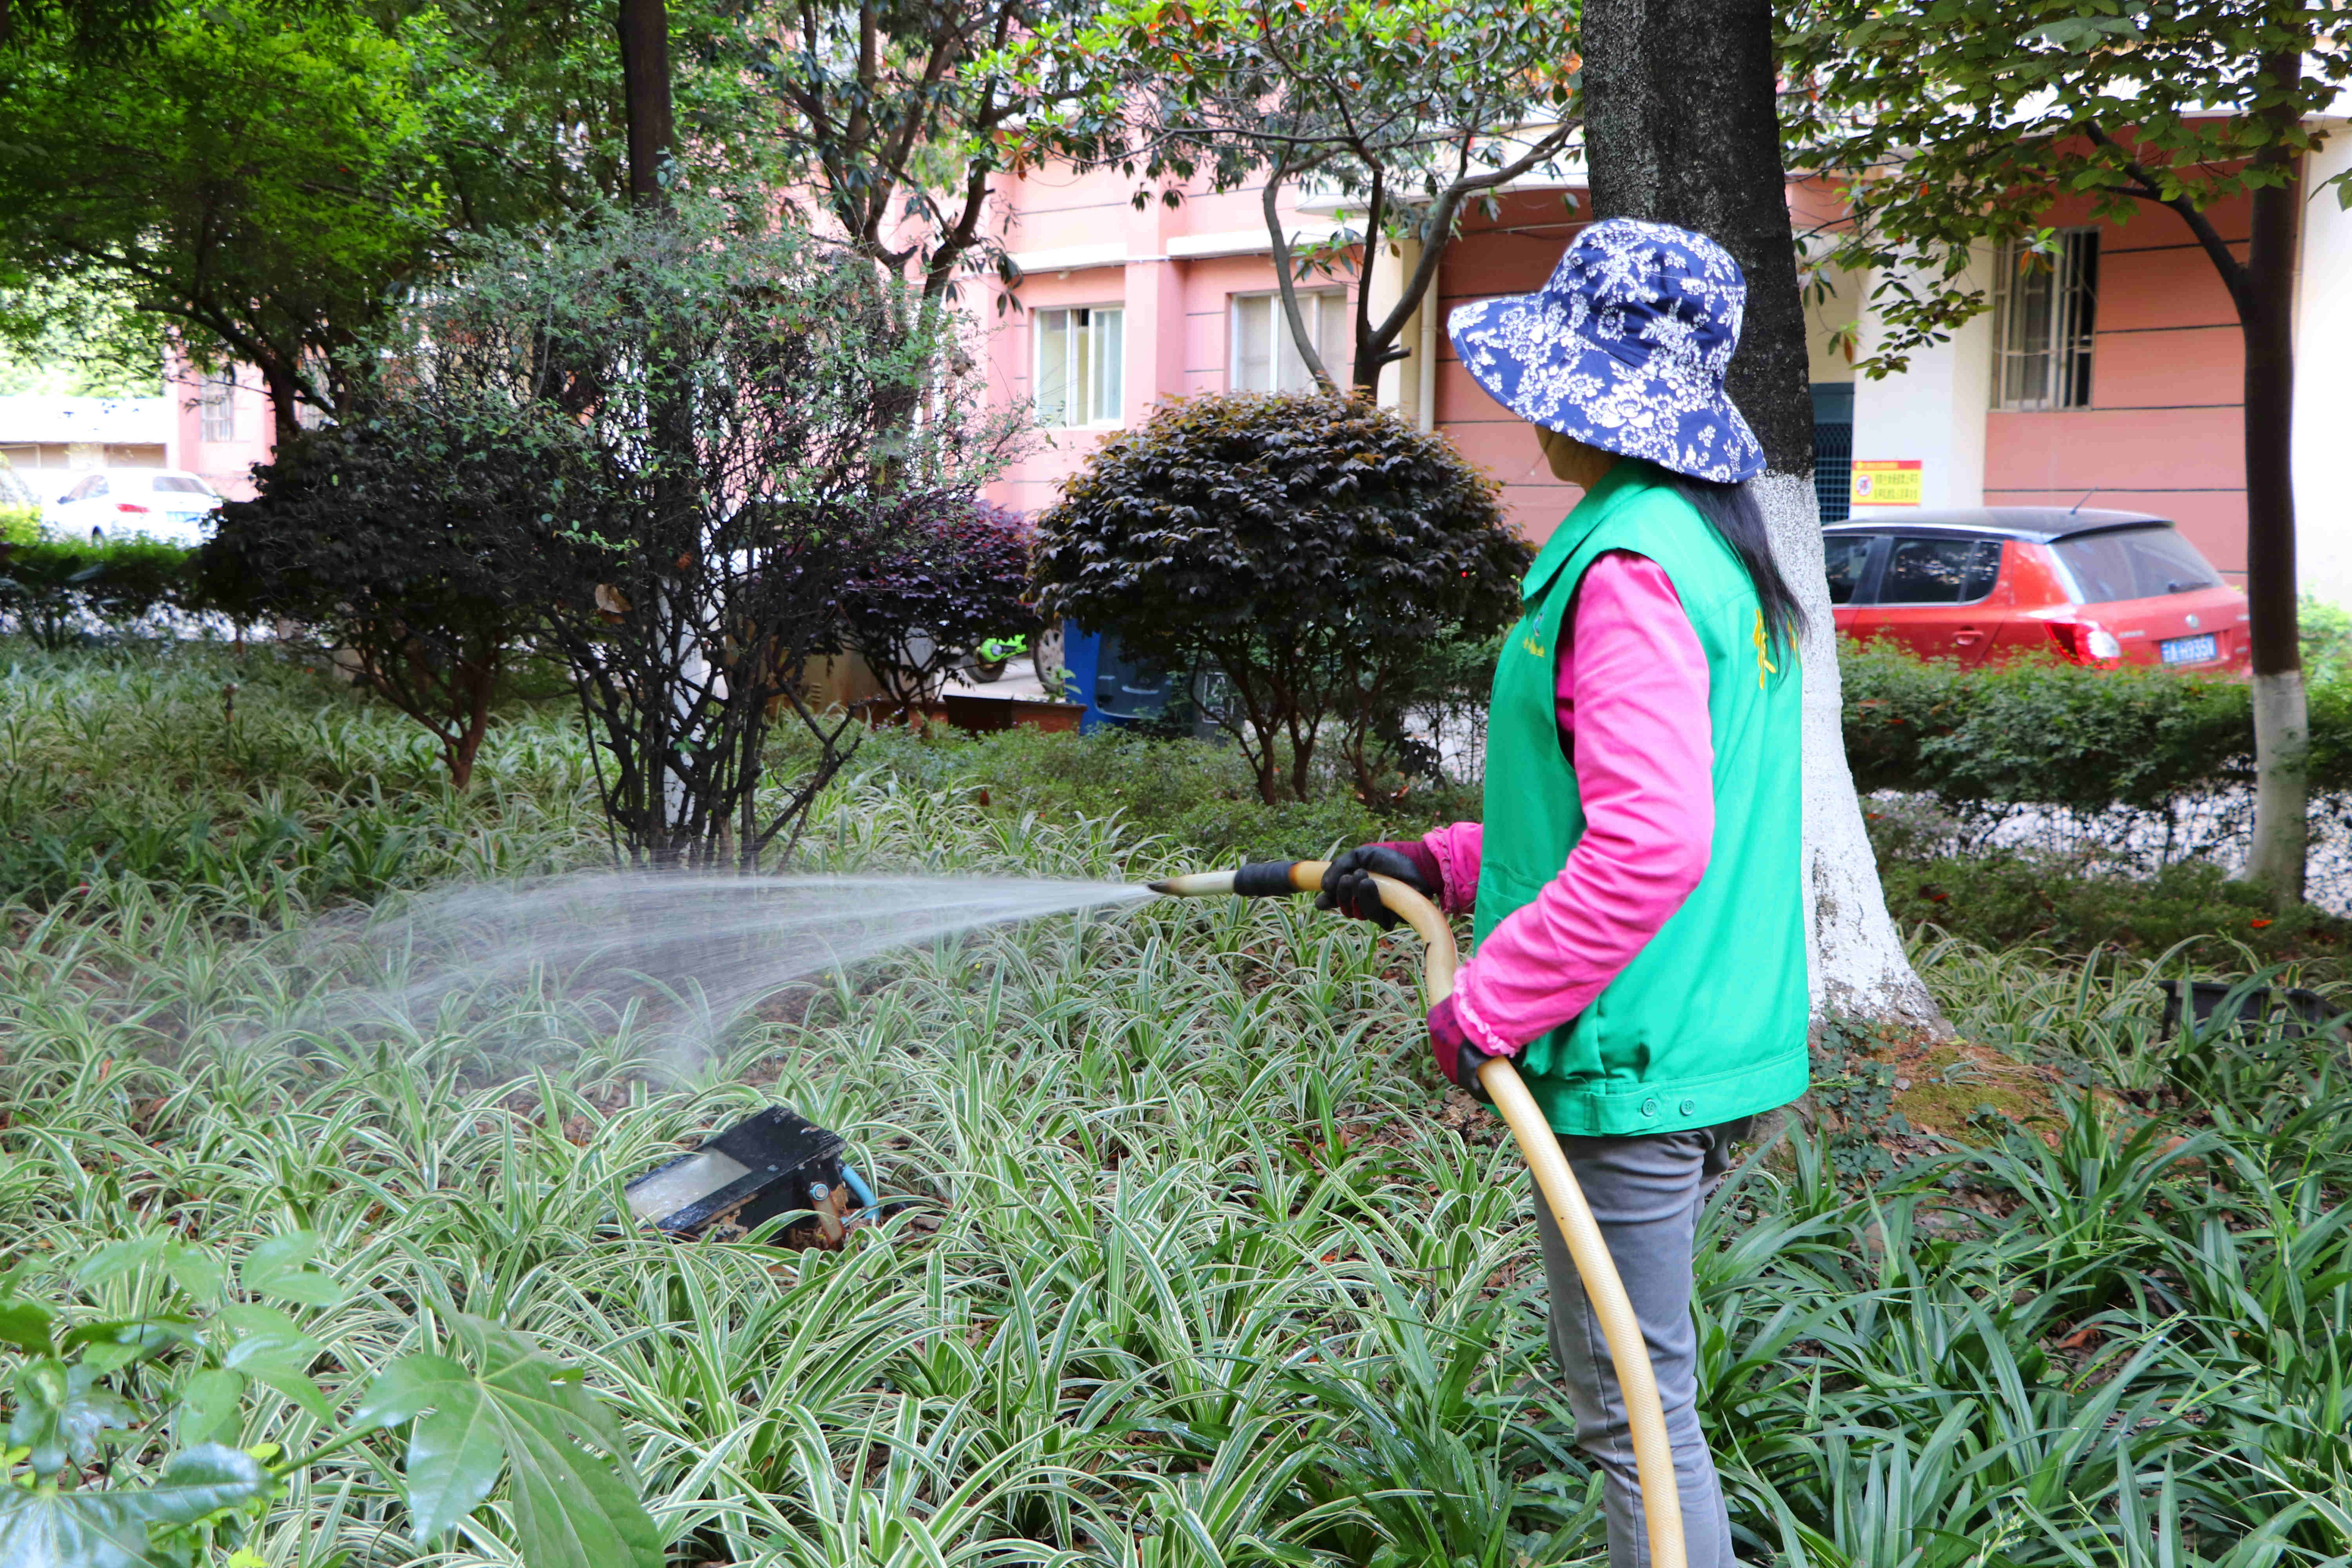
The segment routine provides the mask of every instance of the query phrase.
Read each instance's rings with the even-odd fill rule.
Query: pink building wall
[[[2242,451],[2242,340],[2232,304],[2216,270],[2182,220],[2168,213],[2147,209],[2123,224],[2100,221],[2098,280],[2089,407],[2072,410],[1988,413],[1984,492],[1987,505],[2075,504],[2142,510],[2169,518],[2224,572],[2240,575],[2245,567],[2245,500]],[[2249,202],[2242,198],[2212,207],[2209,216],[2242,260],[2250,217]],[[2055,205],[2042,221],[2053,226],[2093,226],[2087,199]],[[2336,374],[2335,367],[2306,363],[2304,374]]]
[[[2243,571],[2244,495],[2240,429],[2242,343],[2229,300],[2213,270],[2177,217],[2153,211],[2102,228],[2091,407],[2074,411],[1986,413],[1982,481],[1987,505],[2091,502],[2171,516],[2225,572]],[[1049,169],[998,184],[993,217],[1004,244],[1028,268],[1013,313],[1000,313],[993,281],[967,293],[993,398],[1026,405],[1034,391],[1033,311],[1064,307],[1118,306],[1125,311],[1121,422],[1116,426],[1043,430],[990,489],[991,499],[1032,513],[1052,504],[1064,482],[1111,430],[1139,426],[1160,400],[1226,388],[1234,298],[1276,288],[1256,188],[1135,208],[1126,176]],[[1511,522],[1530,542],[1545,539],[1580,495],[1551,479],[1526,429],[1468,377],[1442,330],[1435,335],[1434,422],[1475,464],[1501,482]],[[1469,300],[1539,288],[1581,223],[1582,191],[1572,212],[1557,187],[1506,194],[1495,216],[1474,215],[1443,259],[1436,293],[1439,317]],[[226,495],[251,495],[250,468],[270,452],[270,411],[255,375],[243,374],[233,395],[233,438],[205,439],[201,376],[181,371],[166,387],[175,405],[169,465],[201,472]],[[1410,358],[1383,380],[1384,397],[1417,417],[1417,363]],[[1816,186],[1795,186],[1790,198],[1801,228],[1832,214],[1833,195]],[[2242,202],[2216,208],[2215,220],[2242,254],[2248,216]],[[1312,231],[1330,222],[1328,211],[1300,210],[1295,195],[1286,209],[1295,226]],[[2087,203],[2053,207],[2051,224],[2089,223]],[[1816,378],[1851,376],[1835,356],[1815,353]],[[1409,325],[1401,344],[1418,353],[1422,336]],[[2305,358],[2305,375],[2335,374]]]
[[[2169,516],[2227,573],[2243,572],[2244,493],[2240,429],[2242,344],[2229,299],[2210,265],[2177,217],[2153,211],[2100,227],[2100,268],[2090,407],[2072,411],[1983,413],[1982,500],[1990,505],[2092,503]],[[1017,255],[1118,251],[1118,260],[1034,269],[1018,292],[1021,313],[1001,318],[989,299],[990,362],[997,395],[1024,402],[1032,391],[1030,310],[1066,306],[1122,305],[1127,311],[1125,424],[1138,424],[1160,399],[1225,388],[1233,296],[1272,289],[1276,277],[1261,239],[1253,253],[1187,258],[1187,239],[1261,228],[1255,189],[1135,211],[1125,178],[1051,172],[999,185],[998,210],[1009,247]],[[1556,188],[1507,195],[1495,217],[1475,216],[1444,255],[1438,289],[1440,316],[1467,300],[1538,289],[1581,223]],[[1524,427],[1469,378],[1439,332],[1434,421],[1473,462],[1502,481],[1512,524],[1532,542],[1546,538],[1580,494],[1551,480]],[[993,488],[994,500],[1031,511],[1044,508],[1106,432],[1097,429],[1041,432],[1035,447]],[[1800,184],[1790,193],[1801,229],[1836,216],[1833,191]],[[2215,222],[2242,255],[2248,213],[2242,200],[2215,208]],[[2067,226],[2092,223],[2085,200],[2058,205],[2044,221]],[[1814,344],[1816,379],[1851,379],[1842,358]],[[1383,396],[1416,373],[1410,359]]]
[[[1475,464],[1505,482],[1505,504],[1514,528],[1533,543],[1548,538],[1583,494],[1580,488],[1561,484],[1552,477],[1526,423],[1496,403],[1463,367],[1441,323],[1459,305],[1504,294],[1530,292],[1542,287],[1583,220],[1570,215],[1558,190],[1517,194],[1505,197],[1495,218],[1475,218],[1443,257],[1438,284],[1441,329],[1437,337],[1436,424]]]
[[[223,495],[234,500],[251,499],[256,492],[251,479],[252,467],[268,461],[274,446],[274,416],[257,374],[241,369],[226,390],[228,439],[208,438],[206,431],[207,377],[174,358],[167,363],[164,392],[170,405],[170,453],[165,465],[199,474]]]
[[[975,300],[974,317],[988,334],[987,360],[993,395],[1027,404],[1034,389],[1033,311],[1118,305],[1126,311],[1124,427],[1138,426],[1165,398],[1225,390],[1229,384],[1233,300],[1278,286],[1264,234],[1260,189],[1190,196],[1179,206],[1132,207],[1130,181],[1115,174],[1048,173],[999,185],[997,214],[1005,245],[1028,269],[1014,314],[999,314],[992,286]],[[1435,421],[1479,467],[1504,482],[1506,505],[1515,525],[1533,540],[1546,537],[1580,493],[1552,481],[1523,425],[1487,396],[1458,364],[1442,330],[1438,337]],[[1557,191],[1507,195],[1495,219],[1479,219],[1446,253],[1439,278],[1440,311],[1474,299],[1539,287],[1574,231]],[[1062,483],[1112,429],[1045,429],[989,491],[993,500],[1032,512],[1052,504]],[[1328,216],[1295,210],[1288,215],[1300,226],[1328,224]],[[1418,373],[1409,359],[1390,380],[1401,385]],[[1206,244],[1220,251],[1251,247],[1239,254],[1191,255]],[[1420,334],[1409,326],[1402,344],[1418,353]],[[1317,278],[1301,286],[1329,288],[1343,280]]]

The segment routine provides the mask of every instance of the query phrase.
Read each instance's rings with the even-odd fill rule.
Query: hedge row
[[[1883,645],[1846,646],[1842,654],[1844,739],[1858,789],[1924,792],[1954,807],[2032,804],[2095,811],[2116,805],[2151,811],[2180,797],[2224,790],[2253,780],[2250,689],[2241,682],[2181,676],[2147,666],[2102,670],[2047,660],[1964,669],[1948,662],[1925,662]],[[2310,687],[2313,789],[2319,794],[2352,790],[2352,681],[2322,680]]]
[[[1925,793],[1952,809],[2036,804],[2094,812],[2115,806],[2159,811],[2171,802],[2252,783],[2252,746],[2250,690],[2241,682],[2186,677],[2146,666],[2103,671],[2049,660],[1972,668],[1919,659],[1885,644],[1842,647],[1844,742],[1858,789]],[[0,542],[0,608],[23,632],[57,637],[88,620],[124,626],[159,611],[235,610],[199,574],[195,552],[142,539],[93,545],[61,539]],[[2315,793],[2352,792],[2352,676],[2316,679],[2309,689]]]
[[[0,609],[18,630],[49,643],[79,634],[89,623],[126,627],[163,609],[193,612],[229,608],[199,573],[196,552],[142,537],[95,543],[69,539],[46,538],[28,541],[0,539]]]

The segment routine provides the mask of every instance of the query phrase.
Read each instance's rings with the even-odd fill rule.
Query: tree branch
[[[1278,194],[1288,169],[1279,160],[1270,170],[1262,193],[1262,207],[1268,230],[1285,319],[1304,363],[1323,394],[1337,396],[1336,385],[1304,329],[1293,272],[1290,245],[1279,213]]]
[[[2230,293],[2242,322],[2252,306],[2246,267],[2235,258],[2213,224],[2186,195],[2166,199],[2154,174],[2127,153],[2097,124],[2085,126],[2086,136],[2095,144],[2116,155],[2123,171],[2137,186],[2129,193],[2137,198],[2172,210],[2184,220],[2216,268]]]
[[[1544,163],[1564,146],[1579,122],[1562,121],[1552,132],[1534,144],[1525,155],[1510,163],[1475,176],[1458,176],[1431,203],[1423,226],[1421,256],[1401,291],[1399,299],[1374,335],[1392,342],[1423,300],[1435,273],[1462,203],[1474,194],[1507,183]]]

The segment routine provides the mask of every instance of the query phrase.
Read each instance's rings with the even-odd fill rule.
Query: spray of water
[[[1139,900],[1151,895],[1130,884],[987,878],[741,876],[612,871],[518,885],[477,885],[430,893],[357,935],[359,966],[373,984],[345,1003],[352,1011],[414,1027],[525,994],[616,1020],[625,1014],[680,1045],[709,1045],[747,1010],[798,982],[885,953],[981,928]]]

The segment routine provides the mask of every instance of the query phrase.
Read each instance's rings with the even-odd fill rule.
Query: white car
[[[44,508],[43,522],[51,531],[64,536],[86,535],[94,542],[141,535],[187,547],[202,543],[209,531],[210,514],[223,504],[223,499],[202,477],[181,470],[115,468],[86,473],[53,503]]]

